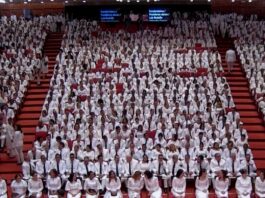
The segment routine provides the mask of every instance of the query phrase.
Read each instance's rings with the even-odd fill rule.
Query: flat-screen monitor
[[[153,22],[166,22],[168,21],[170,17],[170,13],[168,9],[162,8],[152,8],[148,10],[148,21]]]
[[[121,17],[121,14],[118,9],[101,9],[100,12],[100,21],[103,22],[119,22]]]

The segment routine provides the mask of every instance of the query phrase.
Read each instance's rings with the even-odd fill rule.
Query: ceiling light
[[[55,0],[49,0],[53,2]]]
[[[84,0],[81,2],[86,3],[86,1]]]
[[[190,2],[193,2],[193,0],[190,0]]]
[[[247,1],[250,3],[253,1],[251,0]]]
[[[68,1],[66,0],[65,2],[67,5]]]
[[[29,3],[25,1],[24,4],[25,4]]]
[[[44,4],[43,0],[42,2],[41,0],[41,4]]]
[[[234,1],[236,0],[232,0],[232,3],[236,2]]]
[[[6,3],[6,1],[4,0],[0,0],[0,3]]]
[[[139,0],[135,1],[138,3],[141,1]]]
[[[208,0],[208,2],[211,2],[211,0]]]

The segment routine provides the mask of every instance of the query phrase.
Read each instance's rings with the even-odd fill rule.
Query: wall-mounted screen
[[[170,13],[168,9],[160,8],[153,8],[148,10],[148,20],[151,22],[166,22],[168,21],[170,17]]]
[[[118,9],[101,9],[100,12],[100,21],[103,22],[119,22],[121,17],[121,14]]]

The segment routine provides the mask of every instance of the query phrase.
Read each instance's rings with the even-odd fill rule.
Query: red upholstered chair
[[[206,68],[198,68],[197,71],[197,75],[199,76],[203,76],[207,75],[208,71],[208,69]]]
[[[72,90],[73,89],[77,89],[78,88],[78,84],[76,83],[75,83],[71,85]]]
[[[41,132],[36,132],[35,135],[36,140],[37,139],[41,138],[46,139],[47,135],[47,132],[43,132],[39,131]]]
[[[156,131],[157,130],[152,130],[154,131],[146,131],[146,137],[149,138],[155,139]]]
[[[226,113],[230,112],[235,108],[225,108]]]
[[[114,58],[114,63],[118,65],[122,64],[121,63],[121,59],[120,58],[116,58],[115,60]]]
[[[120,72],[121,68],[113,68],[112,70],[113,74],[115,72]]]
[[[82,101],[86,101],[87,97],[86,95],[81,95],[77,97],[81,100],[80,101],[84,102]]]
[[[122,63],[122,67],[125,68],[129,66],[129,64],[127,63]]]
[[[92,33],[91,31],[91,35],[95,37],[99,36],[98,35],[98,32],[97,31],[93,31]]]
[[[130,76],[132,74],[128,72],[127,73],[123,73],[123,76],[126,77]]]
[[[202,44],[200,43],[196,43],[195,46],[195,48],[201,48],[202,46]]]
[[[118,94],[123,92],[124,91],[123,84],[121,83],[116,83],[116,93]]]

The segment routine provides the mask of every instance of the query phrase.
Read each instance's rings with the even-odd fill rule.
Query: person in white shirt
[[[226,51],[226,55],[225,59],[226,57],[226,61],[228,68],[228,72],[231,73],[233,69],[234,63],[236,60],[236,54],[234,50],[232,49],[230,49]]]
[[[15,146],[16,155],[17,161],[18,164],[22,164],[24,160],[23,147],[23,140],[24,136],[21,130],[20,126],[17,126],[15,131],[14,136],[13,142]]]
[[[183,169],[179,169],[177,172],[176,177],[174,177],[172,181],[172,185],[171,192],[175,198],[183,198],[185,197],[186,187],[186,180],[185,173]]]
[[[140,198],[141,196],[141,190],[143,189],[144,183],[143,179],[141,175],[141,172],[139,171],[135,171],[133,175],[128,179],[127,187],[128,189],[128,197],[131,198]]]
[[[252,187],[251,179],[247,174],[247,170],[243,169],[239,172],[241,172],[241,176],[237,178],[235,186],[237,192],[238,198],[249,198],[251,197]]]
[[[59,190],[60,190],[62,185],[61,184],[61,179],[58,175],[58,171],[57,173],[56,169],[52,169],[50,172],[49,176],[47,177],[46,186],[47,184],[48,194],[49,198],[59,198],[59,192],[60,194]]]
[[[258,197],[263,198],[261,197],[265,197],[265,181],[264,172],[260,172],[258,177],[256,177],[255,182],[255,193]]]
[[[149,171],[145,171],[144,176],[145,174],[144,180],[145,186],[148,192],[149,192],[150,198],[161,198],[162,196],[162,190],[160,186],[159,187],[159,183],[158,178],[153,175],[153,172]]]
[[[0,175],[0,190],[1,194],[0,192],[0,198],[7,198],[7,186],[6,182],[3,178],[2,179]]]
[[[121,190],[121,182],[119,178],[119,177],[116,176],[115,172],[111,170],[109,173],[109,175],[107,179],[106,180],[106,192],[104,196],[104,198],[122,198],[122,194],[120,188]]]
[[[39,178],[37,173],[35,173],[37,172],[33,173],[33,175],[31,179],[29,179],[28,184],[29,197],[32,196],[37,197],[35,198],[40,198],[42,195],[43,185],[43,181]]]
[[[99,190],[101,189],[101,185],[97,177],[96,177],[94,172],[90,171],[88,174],[88,176],[85,180],[84,185],[84,190],[86,193],[86,198],[97,198],[99,194]]]
[[[15,181],[14,179],[11,184],[12,196],[13,197],[25,198],[26,196],[27,186],[27,182],[22,179],[22,175],[21,174],[17,174],[15,177]]]
[[[213,180],[213,184],[217,198],[221,198],[228,197],[229,180],[227,176],[227,171],[223,170],[221,170],[220,172],[219,170],[217,177]]]
[[[81,195],[82,186],[81,181],[78,179],[77,178],[76,174],[70,174],[68,181],[66,183],[65,190],[67,193],[67,198],[81,198],[82,193]]]
[[[196,192],[195,191],[196,198],[208,198],[209,190],[208,191],[209,185],[209,181],[207,173],[208,172],[204,169],[203,168],[200,172],[198,177],[197,177],[195,182]]]

